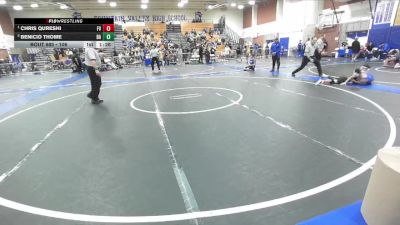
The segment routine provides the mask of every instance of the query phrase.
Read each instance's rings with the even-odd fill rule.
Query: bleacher
[[[214,24],[212,23],[181,23],[181,33],[184,34],[193,30],[198,31],[204,31],[206,29],[214,29]]]
[[[158,36],[162,33],[166,31],[167,29],[166,24],[164,23],[148,23],[144,26],[149,29],[153,31]]]
[[[129,32],[133,32],[134,34],[138,34],[138,33],[142,34],[144,29],[146,28],[154,32],[155,37],[158,38],[159,38],[161,33],[165,32],[167,29],[166,24],[164,23],[146,23],[145,25],[129,26],[125,26],[124,29],[125,29]]]

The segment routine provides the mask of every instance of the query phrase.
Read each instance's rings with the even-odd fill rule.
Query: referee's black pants
[[[310,61],[308,57],[304,56],[302,60],[301,66],[292,72],[292,74],[294,74],[298,72],[304,68]],[[321,65],[319,60],[314,59],[314,64],[317,68],[319,76],[322,76],[322,70]]]
[[[272,66],[272,70],[276,69],[275,68],[275,64],[277,64],[277,70],[279,70],[280,66],[280,56],[278,55],[273,55],[272,58],[272,64],[273,62]]]
[[[160,70],[160,67],[158,57],[152,57],[152,61],[151,64],[153,72],[154,70],[154,63],[157,63],[158,70]]]
[[[95,71],[95,68],[90,66],[87,66],[87,71],[90,79],[91,85],[91,91],[88,95],[91,99],[96,101],[99,100],[99,96],[100,90],[101,84],[102,86],[101,76],[98,76]]]

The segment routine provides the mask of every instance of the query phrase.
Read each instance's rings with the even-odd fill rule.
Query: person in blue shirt
[[[272,61],[273,65],[272,66],[272,70],[269,72],[274,72],[275,70],[275,64],[277,64],[277,70],[279,73],[280,63],[281,47],[282,47],[277,37],[276,39],[275,37],[274,41],[271,46],[271,52],[270,50],[272,57]]]
[[[388,43],[384,43],[383,46],[383,51],[387,53],[390,51],[390,47]]]

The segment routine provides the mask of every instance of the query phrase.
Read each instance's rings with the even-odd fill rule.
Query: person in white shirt
[[[305,50],[304,56],[302,60],[301,66],[292,72],[292,76],[295,77],[295,74],[304,68],[310,61],[314,63],[317,68],[319,76],[321,77],[322,75],[322,70],[321,65],[319,61],[315,56],[316,51],[317,47],[316,44],[317,38],[315,37],[306,45]]]
[[[99,71],[99,67],[101,66],[101,60],[98,52],[93,48],[86,48],[85,51],[85,64],[87,68],[87,70],[91,83],[91,92],[87,94],[88,98],[92,99],[92,104],[99,104],[103,102],[103,100],[99,99],[100,88],[102,84],[101,77],[101,75]]]
[[[152,69],[153,72],[154,70],[154,63],[157,63],[158,71],[160,71],[159,58],[159,50],[153,46],[151,50],[150,51],[150,56],[152,59],[151,63]]]
[[[315,47],[316,45],[316,51],[315,56],[317,60],[321,60],[322,54],[323,48],[324,50],[324,45],[323,36],[321,36],[316,42]]]

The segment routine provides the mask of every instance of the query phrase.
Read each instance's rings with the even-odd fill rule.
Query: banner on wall
[[[114,21],[118,23],[119,22],[169,22],[179,22],[186,21],[189,19],[186,15],[182,14],[180,15],[139,15],[119,16],[94,16],[94,18],[114,18]]]
[[[396,1],[382,1],[378,3],[375,13],[374,23],[375,25],[391,23],[392,15]]]
[[[399,2],[400,1],[387,1],[381,0],[377,5],[374,16],[373,26],[381,26],[379,25],[387,26],[391,26],[394,24],[396,17],[397,14],[399,14],[398,10]],[[399,19],[397,15],[397,20],[400,20],[400,17]]]

